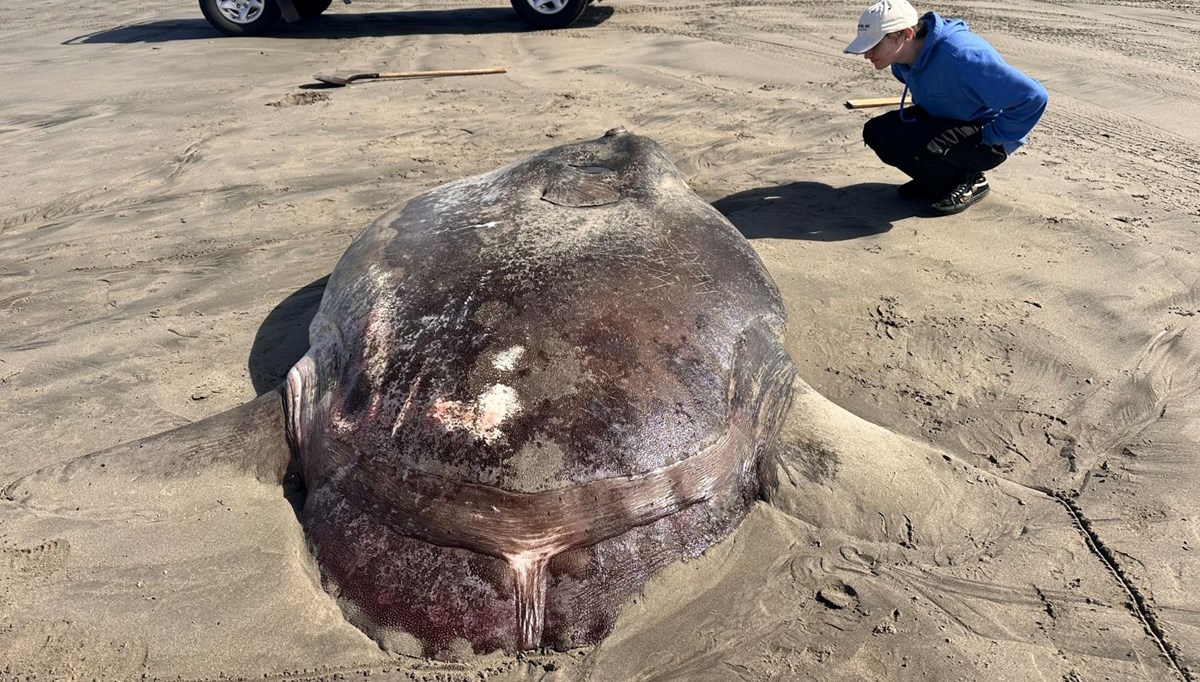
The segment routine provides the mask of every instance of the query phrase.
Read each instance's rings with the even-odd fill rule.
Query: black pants
[[[904,118],[910,120],[902,120],[898,109],[868,120],[863,129],[864,141],[884,163],[896,167],[932,191],[946,191],[961,183],[971,180],[978,173],[994,168],[1007,159],[1007,154],[1001,145],[983,145],[980,123],[933,117],[917,105],[904,109]]]

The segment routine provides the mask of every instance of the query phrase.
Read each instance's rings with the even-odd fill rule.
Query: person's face
[[[905,31],[887,35],[882,40],[864,54],[864,58],[868,59],[877,70],[881,70],[897,62],[901,56],[901,52],[906,44]]]

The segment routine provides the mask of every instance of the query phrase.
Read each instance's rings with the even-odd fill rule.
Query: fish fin
[[[1022,527],[1033,516],[1054,510],[1052,501],[1044,494],[981,469],[930,443],[923,442],[865,420],[826,398],[796,377],[790,406],[770,455],[759,463],[764,499],[775,508],[814,527],[841,532],[866,542],[897,549],[969,554],[990,541],[1019,535]]]
[[[772,441],[789,406],[796,370],[793,362],[783,346],[782,333],[765,318],[756,318],[744,329],[736,344],[734,351],[732,379],[728,388],[727,398],[731,412],[752,416],[757,432],[756,441],[764,444]]]
[[[615,189],[603,179],[605,175],[612,174],[611,170],[598,167],[580,168],[572,166],[553,176],[543,192],[542,199],[559,206],[580,208],[601,206],[614,203],[620,200],[621,196],[619,191]]]
[[[275,389],[241,406],[184,426],[37,470],[0,488],[0,499],[37,507],[54,507],[65,504],[85,493],[89,495],[108,492],[119,495],[146,488],[140,484],[171,483],[203,471],[231,470],[237,474],[250,475],[265,483],[282,483],[293,465],[291,450],[285,437],[283,400],[280,389]]]

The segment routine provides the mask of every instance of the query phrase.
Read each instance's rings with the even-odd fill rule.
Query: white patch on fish
[[[496,384],[480,394],[472,404],[460,401],[438,400],[432,406],[428,415],[446,430],[456,430],[467,431],[490,444],[502,435],[501,424],[512,415],[520,411],[521,407],[515,389],[502,384]]]
[[[515,368],[516,364],[523,355],[526,350],[521,346],[514,346],[499,353],[493,360],[493,366],[497,369],[503,371],[511,371]]]

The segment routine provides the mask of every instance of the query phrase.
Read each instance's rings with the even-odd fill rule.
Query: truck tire
[[[281,12],[275,0],[198,0],[201,11],[212,26],[226,35],[235,36],[263,36],[280,20]]]
[[[518,15],[527,23],[536,29],[552,29],[565,28],[575,22],[589,4],[589,0],[511,0],[511,4]]]
[[[301,18],[309,18],[319,16],[330,7],[332,0],[293,0],[295,6]]]

